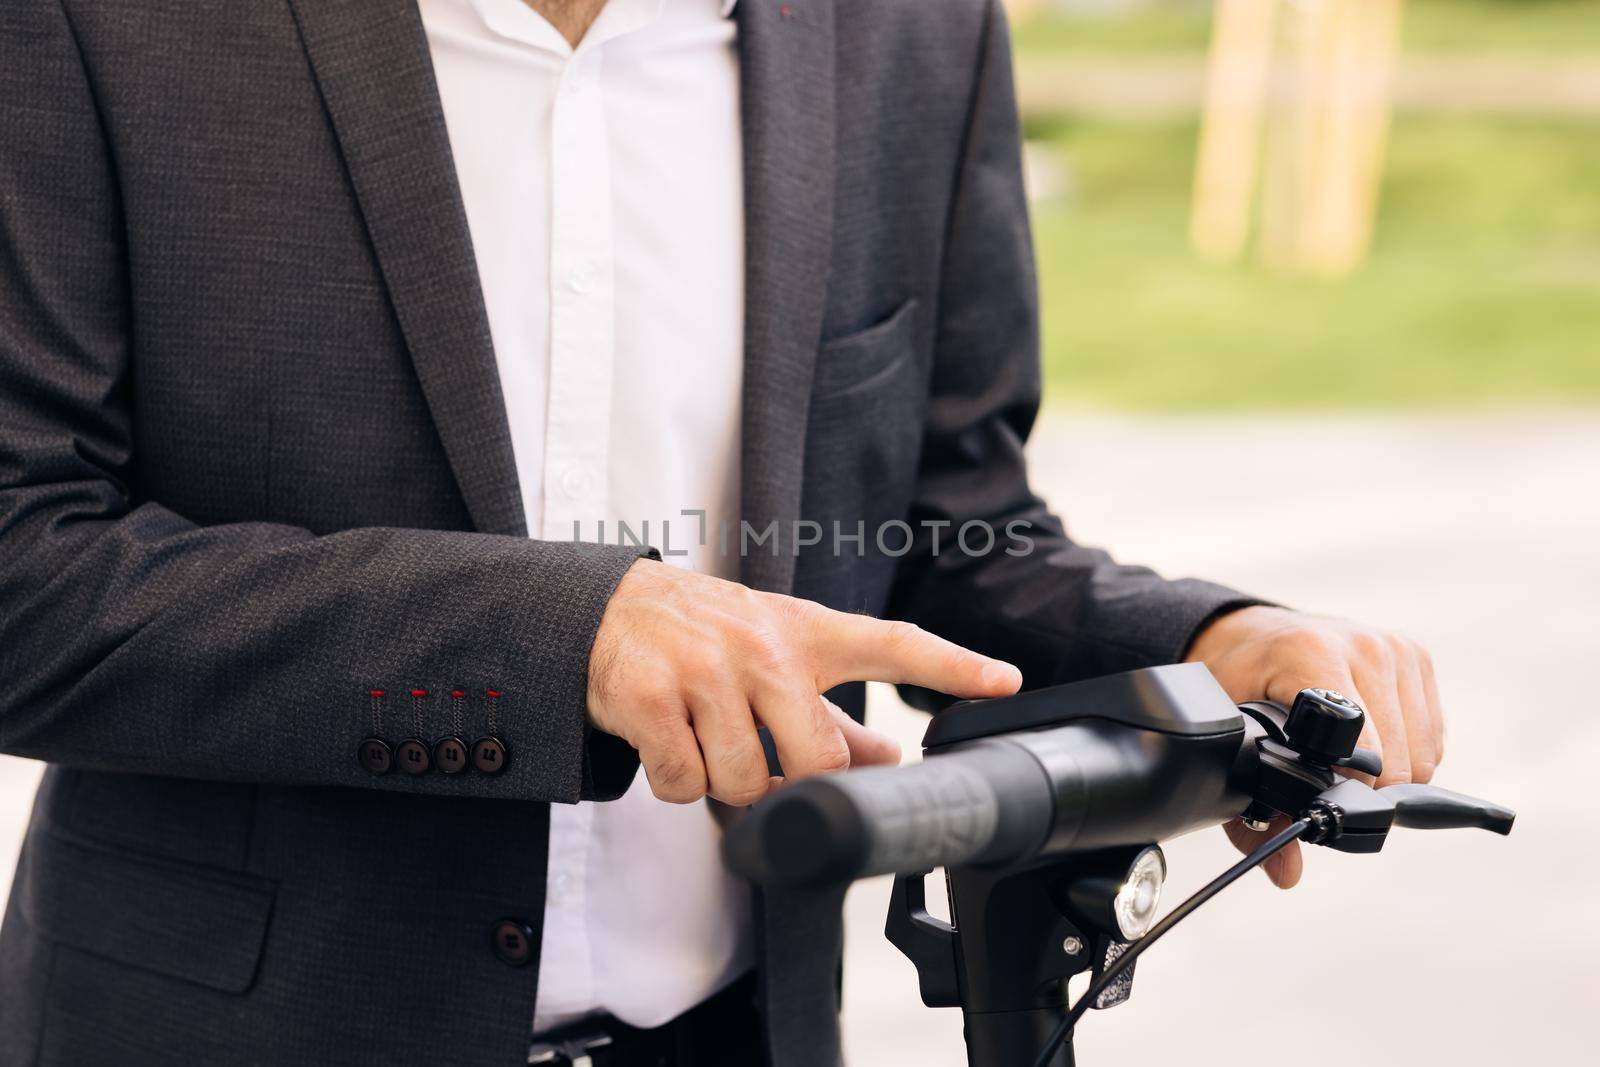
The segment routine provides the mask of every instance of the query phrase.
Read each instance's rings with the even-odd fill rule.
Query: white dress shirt
[[[531,535],[549,540],[600,539],[616,543],[620,521],[640,540],[666,549],[669,562],[732,578],[738,562],[715,552],[717,527],[738,515],[744,252],[736,26],[728,0],[609,0],[576,49],[522,0],[420,0],[478,266]],[[672,806],[655,799],[642,772],[624,798],[608,804],[553,805],[535,1032],[603,1010],[639,1028],[662,1024],[719,990],[752,965],[749,892],[719,864],[719,829],[706,805]]]

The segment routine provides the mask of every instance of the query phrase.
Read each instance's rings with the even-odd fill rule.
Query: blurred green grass
[[[1600,52],[1600,0],[1406,0],[1403,19],[1403,44],[1413,52],[1533,53]],[[1013,30],[1017,51],[1029,55],[1072,53],[1160,53],[1204,51],[1209,38],[1211,3],[1197,0],[1152,0],[1139,8],[1101,13],[1047,12],[1023,21]]]
[[[1223,267],[1201,263],[1188,249],[1186,233],[1195,127],[1192,122],[1070,121],[1038,133],[1066,188],[1035,207],[1048,391],[1051,402],[1145,409],[1450,406],[1498,403],[1585,403],[1600,400],[1600,122],[1402,117],[1393,129],[1375,245],[1368,263],[1336,283],[1275,275],[1252,263]]]
[[[1406,114],[1393,121],[1373,252],[1349,278],[1332,282],[1273,274],[1252,260],[1226,267],[1202,263],[1188,249],[1187,224],[1196,130],[1195,121],[1094,117],[1030,119],[1027,134],[1061,189],[1035,205],[1048,397],[1054,403],[1148,410],[1452,407],[1506,404],[1592,404],[1600,400],[1600,119]],[[1600,0],[1408,0],[1407,46],[1488,54],[1591,51],[1600,63]],[[1114,56],[1194,50],[1205,42],[1208,7],[1162,0],[1154,6],[1104,17],[1044,15],[1021,25],[1018,45],[1032,57],[1073,52]]]

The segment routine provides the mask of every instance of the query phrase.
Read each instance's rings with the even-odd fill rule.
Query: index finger
[[[848,681],[878,681],[896,684],[911,684],[958,697],[971,698],[1004,696],[1016,692],[1022,684],[1022,673],[1011,664],[974,652],[903,621],[886,621],[864,616],[826,610],[813,627],[809,651],[820,691]]]

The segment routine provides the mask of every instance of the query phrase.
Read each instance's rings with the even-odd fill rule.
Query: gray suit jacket
[[[520,1064],[525,1053],[538,967],[509,965],[490,948],[496,921],[542,915],[548,804],[618,795],[637,768],[628,748],[585,727],[587,651],[612,587],[639,552],[528,541],[472,251],[419,15],[407,0],[146,1],[10,0],[0,8],[0,749],[49,762],[0,938],[0,1063],[21,1064],[319,1063]],[[1202,621],[1240,598],[1204,582],[1168,582],[1071,542],[1026,485],[1021,449],[1039,397],[1034,288],[1005,28],[994,0],[750,0],[739,7],[748,245],[743,514],[758,527],[774,519],[1032,522],[1032,555],[934,553],[924,535],[909,554],[761,551],[744,559],[744,581],[852,610],[896,615],[1022,665],[1031,685],[1174,659]],[[837,908],[769,895],[758,910],[769,1060],[784,1066],[836,1060]],[[371,774],[356,759],[363,737],[482,736],[494,731],[511,754],[502,774]]]

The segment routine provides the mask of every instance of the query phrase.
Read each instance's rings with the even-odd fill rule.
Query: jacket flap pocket
[[[47,939],[130,966],[150,970],[226,992],[243,993],[254,981],[275,894],[273,882],[218,870],[213,872],[82,845],[51,833],[30,833],[18,895],[22,917]]]
[[[868,388],[889,377],[911,353],[917,300],[913,298],[902,303],[886,318],[865,329],[823,342],[819,350],[814,391],[817,397],[832,396]]]

